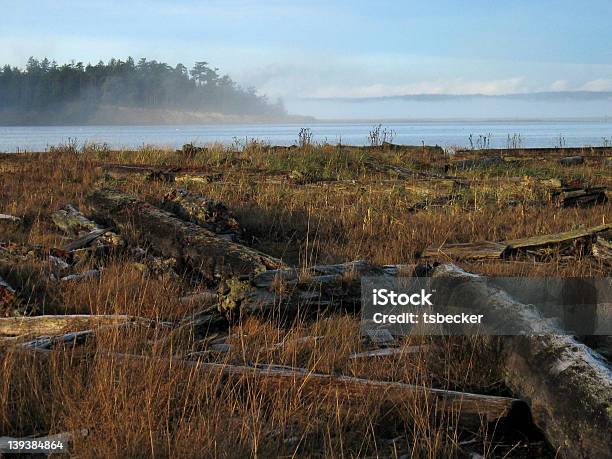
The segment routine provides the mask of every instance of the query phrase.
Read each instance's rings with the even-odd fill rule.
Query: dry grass
[[[317,372],[342,374],[492,394],[507,394],[497,373],[496,355],[474,339],[407,340],[406,345],[428,344],[427,351],[385,359],[353,361],[348,356],[367,347],[359,337],[357,317],[324,314],[317,318],[286,324],[254,318],[233,323],[229,330],[169,340],[167,326],[102,331],[84,346],[58,349],[43,355],[0,349],[0,435],[20,436],[87,429],[88,435],[75,438],[74,455],[81,457],[246,457],[466,457],[471,450],[490,457],[525,457],[541,449],[538,445],[514,447],[519,440],[508,431],[496,432],[489,425],[471,433],[458,428],[456,419],[433,419],[431,401],[413,399],[398,407],[385,404],[381,393],[351,405],[334,397],[310,393],[295,385],[278,391],[247,377],[236,383],[226,383],[219,372],[205,372],[172,359],[177,356],[233,363],[270,363],[301,367]],[[147,148],[134,152],[111,152],[91,146],[82,153],[57,149],[52,153],[0,156],[0,212],[23,217],[20,227],[0,227],[0,240],[60,247],[67,241],[54,227],[49,214],[69,202],[87,211],[84,197],[105,174],[102,163],[158,165],[221,175],[219,182],[185,184],[193,191],[224,202],[233,211],[257,248],[299,266],[364,259],[377,263],[410,263],[430,243],[510,239],[600,224],[610,216],[610,204],[583,209],[563,209],[542,201],[536,178],[578,178],[609,186],[611,177],[595,164],[563,169],[551,160],[462,173],[470,189],[459,188],[448,180],[403,179],[368,168],[370,159],[411,168],[443,171],[444,159],[431,152],[409,152],[309,146],[304,150],[271,150],[260,144],[250,144],[240,151],[216,146],[192,155]],[[19,289],[23,298],[51,313],[133,314],[171,323],[199,310],[179,301],[180,296],[199,288],[190,278],[151,278],[136,268],[129,254],[102,260],[104,271],[100,278],[60,287],[46,280],[50,268],[34,261],[19,266],[0,264],[0,274]],[[570,262],[560,259],[543,264],[494,262],[465,264],[470,270],[493,275],[550,276],[608,276],[610,269],[586,258]],[[145,181],[137,173],[111,179],[114,185],[157,203],[173,184]],[[464,194],[463,203],[408,214],[409,206],[427,197],[443,195],[451,191]],[[211,352],[211,340],[227,335],[228,353]],[[308,179],[306,183],[288,179],[295,170]],[[141,359],[118,358],[115,353],[138,355]],[[508,177],[531,177],[521,185]]]

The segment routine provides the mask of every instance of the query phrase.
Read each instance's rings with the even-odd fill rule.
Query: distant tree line
[[[189,71],[182,63],[173,67],[165,63],[152,60],[140,59],[137,63],[130,57],[126,60],[112,59],[106,64],[101,61],[95,65],[85,65],[81,62],[60,65],[46,58],[41,60],[29,58],[25,70],[5,65],[0,72],[0,108],[25,112],[50,109],[68,103],[74,103],[94,109],[103,105],[145,108],[167,108],[242,115],[262,115],[280,116],[286,113],[281,102],[271,103],[263,96],[258,96],[253,88],[242,88],[227,75],[221,75],[218,69],[212,67],[206,62],[197,62]]]

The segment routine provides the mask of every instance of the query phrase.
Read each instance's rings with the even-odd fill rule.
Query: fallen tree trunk
[[[585,207],[597,204],[602,204],[607,202],[606,187],[603,186],[589,187],[575,189],[570,187],[559,190],[552,193],[552,197],[557,201],[560,206],[565,207]]]
[[[450,176],[445,174],[441,174],[430,172],[419,171],[408,169],[398,166],[387,164],[380,163],[374,160],[370,160],[365,163],[375,170],[380,172],[391,173],[405,179],[418,177],[425,178],[433,178],[452,179],[456,179],[456,177]]]
[[[80,330],[107,325],[116,325],[139,320],[143,320],[131,316],[123,315],[43,315],[39,316],[0,318],[0,335],[11,335],[13,336],[31,334],[29,335],[58,335],[68,330]]]
[[[193,223],[185,221],[170,213],[124,193],[110,189],[99,189],[88,195],[88,200],[97,213],[112,220],[122,230],[135,230],[165,257],[174,258],[181,263],[185,264],[208,279],[246,275],[277,268],[284,266],[282,261],[250,248],[218,237],[213,233]]]
[[[564,250],[574,254],[591,252],[591,245],[596,242],[600,234],[605,234],[612,229],[612,223],[570,231],[499,242],[483,241],[468,243],[443,244],[439,247],[431,246],[425,249],[421,255],[422,258],[433,258],[442,256],[453,259],[462,260],[503,259],[527,253],[544,258],[553,253],[560,253]]]
[[[559,249],[567,247],[573,247],[577,244],[581,244],[588,245],[596,239],[598,233],[606,232],[612,229],[612,224],[604,224],[598,226],[574,230],[561,233],[551,234],[536,236],[520,239],[505,241],[507,247],[505,255],[510,255],[522,251],[530,251],[546,249],[552,247]]]
[[[357,400],[377,396],[384,402],[395,405],[399,409],[409,409],[436,414],[438,420],[457,421],[462,427],[479,428],[484,423],[519,422],[524,425],[530,421],[528,408],[524,402],[514,398],[485,395],[431,388],[403,383],[372,380],[348,376],[316,373],[306,369],[272,365],[249,366],[202,362],[198,360],[171,359],[155,358],[161,362],[166,361],[174,367],[187,367],[212,375],[221,375],[231,382],[238,383],[251,379],[255,380],[258,387],[285,392],[289,387],[297,388],[304,394],[319,397],[332,397],[347,401]],[[106,357],[127,361],[146,361],[148,357],[125,354],[110,354]]]
[[[238,310],[242,313],[254,313],[279,312],[293,314],[302,308],[312,312],[332,306],[337,309],[359,310],[361,303],[361,276],[386,276],[390,277],[420,275],[415,271],[428,268],[411,265],[388,265],[382,266],[372,265],[364,261],[355,261],[347,263],[332,265],[319,265],[300,270],[293,268],[266,271],[256,275],[251,279],[243,281],[230,279],[220,288],[219,305],[221,310],[229,311]]]
[[[242,234],[242,229],[237,221],[223,203],[194,194],[184,189],[179,188],[171,191],[164,196],[163,205],[165,209],[218,235],[223,235],[233,240],[239,238]]]
[[[491,344],[500,345],[504,366],[503,373],[506,386],[530,404],[535,423],[541,428],[552,445],[565,457],[575,458],[590,457],[611,457],[610,434],[612,427],[612,371],[608,363],[586,346],[571,336],[563,336],[562,332],[552,324],[533,313],[533,309],[512,300],[500,290],[475,281],[478,277],[452,265],[444,265],[435,269],[434,277],[451,277],[471,281],[461,285],[470,290],[471,307],[475,310],[502,315],[507,324],[516,324],[517,329],[530,330],[535,336],[509,336],[501,338],[491,338]]]
[[[56,226],[68,235],[78,238],[66,246],[65,250],[70,251],[82,248],[100,238],[105,245],[118,246],[124,245],[122,238],[108,229],[102,227],[87,218],[77,209],[73,206],[69,204],[64,208],[53,213],[51,217]]]

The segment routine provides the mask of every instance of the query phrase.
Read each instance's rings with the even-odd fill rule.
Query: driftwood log
[[[167,210],[210,231],[223,236],[232,240],[239,238],[242,234],[242,230],[238,222],[223,203],[191,193],[187,190],[181,188],[177,188],[166,194],[163,200],[163,207]]]
[[[67,331],[83,330],[106,325],[115,325],[142,320],[131,316],[123,315],[42,315],[40,316],[16,317],[0,318],[0,335],[8,335],[12,336],[27,335],[41,336],[42,335],[59,335]]]
[[[279,391],[285,391],[291,387],[298,387],[302,394],[320,397],[331,397],[346,401],[351,401],[378,395],[382,401],[395,405],[401,410],[411,406],[425,410],[429,406],[438,419],[457,420],[462,427],[478,428],[487,423],[509,422],[526,424],[530,422],[529,410],[524,402],[515,398],[475,394],[449,390],[437,389],[397,382],[379,381],[347,376],[316,373],[306,369],[264,364],[255,366],[235,365],[220,363],[211,363],[195,360],[155,358],[161,362],[166,361],[174,367],[188,367],[206,374],[223,376],[228,382],[239,383],[250,379],[256,381],[258,387]],[[109,354],[103,357],[130,362],[136,361],[145,362],[148,357],[126,354]]]
[[[559,163],[562,165],[567,166],[579,165],[584,164],[584,157],[582,156],[567,156],[569,157],[564,157],[559,159]]]
[[[573,254],[590,252],[592,244],[596,242],[600,234],[608,234],[612,229],[612,223],[598,226],[557,233],[499,242],[484,241],[469,243],[443,244],[439,246],[431,246],[425,249],[421,255],[422,258],[430,258],[443,257],[460,260],[501,259],[528,253],[534,256],[544,258],[552,253],[568,252]]]
[[[303,308],[313,312],[333,306],[336,309],[359,310],[361,303],[361,276],[384,276],[395,277],[399,275],[411,276],[421,269],[426,270],[426,267],[416,267],[412,265],[393,265],[377,266],[364,261],[355,261],[347,263],[332,265],[318,265],[305,269],[290,268],[266,271],[256,275],[251,279],[243,281],[232,279],[220,287],[219,304],[221,309],[226,311],[239,310],[243,313],[276,312],[292,314]]]
[[[491,156],[489,157],[483,157],[472,159],[457,160],[449,163],[449,167],[457,169],[469,169],[485,167],[491,167],[503,163],[502,157],[498,156]]]
[[[521,330],[531,330],[534,336],[510,336],[490,339],[492,344],[500,345],[504,364],[503,372],[506,385],[516,394],[527,401],[530,405],[535,423],[541,428],[550,442],[563,457],[577,458],[590,457],[612,457],[610,438],[612,430],[612,368],[598,354],[571,336],[565,336],[551,322],[544,320],[529,307],[511,299],[505,293],[478,281],[478,276],[468,273],[453,265],[441,265],[434,270],[434,277],[452,277],[469,281],[461,286],[470,289],[471,307],[475,310],[502,315],[506,323],[515,323]]]
[[[580,188],[576,187],[564,187],[559,190],[553,191],[552,196],[555,201],[562,207],[585,207],[597,204],[602,204],[608,202],[607,194],[607,190],[605,186],[589,186]]]
[[[218,237],[212,232],[193,223],[182,220],[175,215],[136,198],[113,189],[99,189],[88,195],[88,201],[98,214],[113,221],[116,226],[122,230],[135,230],[166,258],[174,258],[199,273],[205,278],[210,279],[221,277],[248,275],[284,266],[282,261],[250,248]]]
[[[104,228],[87,218],[77,209],[73,206],[69,204],[64,208],[53,213],[51,217],[56,226],[68,235],[77,238],[66,246],[64,250],[71,251],[76,250],[86,246],[99,239],[104,245],[117,246],[123,246],[124,242],[121,237],[106,228]]]

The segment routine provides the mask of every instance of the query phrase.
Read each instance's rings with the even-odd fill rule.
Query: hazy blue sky
[[[424,93],[478,93],[493,94],[557,90],[612,90],[612,3],[608,0],[549,0],[363,1],[359,0],[263,1],[235,0],[214,1],[46,0],[42,1],[0,0],[0,62],[23,66],[28,56],[48,57],[61,62],[72,60],[94,62],[112,57],[144,57],[189,65],[198,60],[207,60],[244,85],[252,85],[272,97],[281,96],[288,98],[373,96]]]

